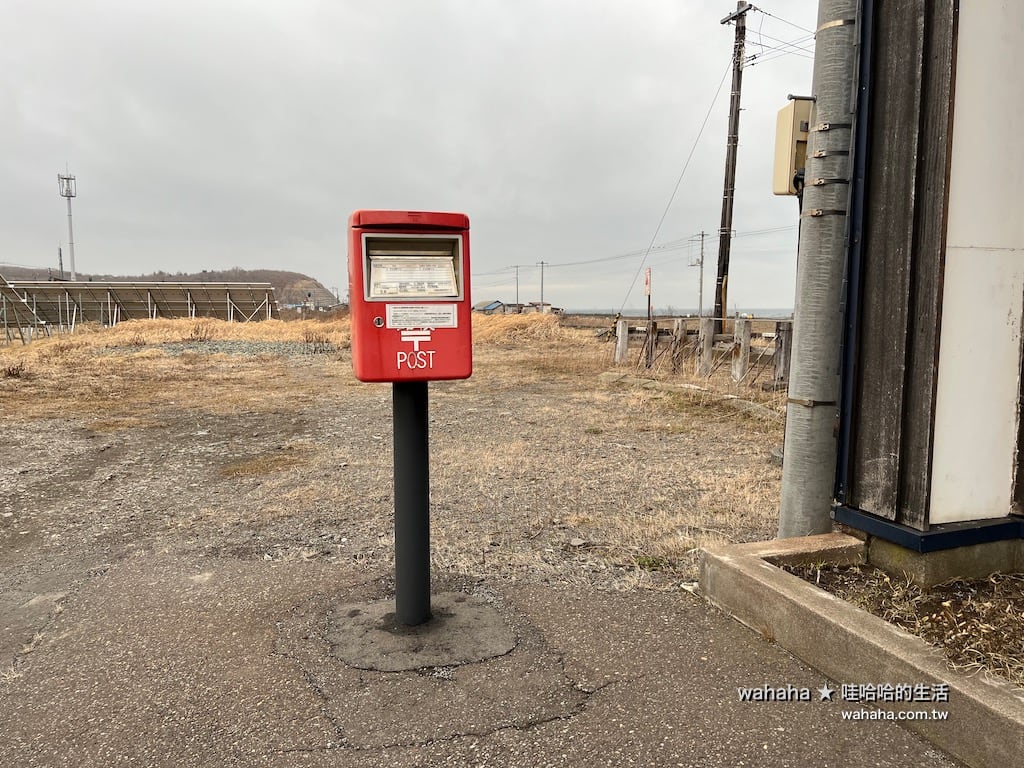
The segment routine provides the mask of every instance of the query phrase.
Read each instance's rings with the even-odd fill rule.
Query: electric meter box
[[[793,98],[778,112],[773,175],[773,195],[796,195],[798,191],[795,182],[797,171],[805,169],[808,141],[809,126],[813,102],[810,98]]]
[[[349,221],[349,284],[352,358],[355,377],[364,382],[428,381],[468,378],[472,373],[471,305],[469,279],[469,220],[465,214],[454,213],[361,210],[353,213]]]

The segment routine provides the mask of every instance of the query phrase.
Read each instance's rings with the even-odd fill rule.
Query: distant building
[[[554,307],[549,303],[545,302],[531,302],[522,306],[521,313],[561,314],[563,314],[564,309],[560,308]]]
[[[477,303],[473,308],[473,311],[485,314],[502,314],[506,312],[506,305],[499,300],[491,300]]]
[[[555,307],[546,302],[512,303],[505,303],[499,300],[490,300],[480,302],[474,305],[473,311],[483,314],[528,314],[532,313],[561,315],[565,311],[561,308]]]

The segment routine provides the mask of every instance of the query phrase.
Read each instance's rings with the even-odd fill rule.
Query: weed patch
[[[19,361],[3,366],[0,370],[0,377],[7,379],[19,379],[26,376],[27,369],[24,361]]]
[[[191,343],[202,343],[210,341],[214,338],[214,333],[212,324],[208,323],[195,323],[191,328],[186,340]]]
[[[892,576],[871,566],[841,566],[826,564],[786,568],[800,577],[921,638],[941,649],[952,667],[970,673],[984,669],[1003,677],[1017,687],[1024,690],[1024,635],[1019,631],[1024,622],[1024,574],[995,574],[986,579],[954,580],[929,588],[922,588],[905,579]]]
[[[298,447],[285,447],[273,453],[267,453],[245,458],[229,463],[221,468],[220,473],[224,478],[257,477],[287,470],[297,466],[307,458],[305,449]]]

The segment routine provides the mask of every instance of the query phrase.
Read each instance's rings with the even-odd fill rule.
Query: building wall
[[[850,416],[849,459],[840,500],[847,505],[916,529],[927,530],[937,350],[941,302],[955,20],[955,0],[909,0],[897,3],[875,2],[871,52],[871,78],[868,103],[859,106],[867,120],[867,150],[864,186],[865,200],[859,250],[861,304],[848,310],[857,314],[856,367],[845,373],[853,381],[854,405]]]
[[[1019,136],[1024,124],[1024,87],[1016,70],[1024,27],[1024,4],[1018,0],[989,0],[960,3],[944,273],[929,520],[933,524],[1004,516],[1010,513],[1016,469],[1020,392],[1022,315],[1024,311],[1024,217],[1021,213],[1021,191],[1024,187],[1024,147]]]

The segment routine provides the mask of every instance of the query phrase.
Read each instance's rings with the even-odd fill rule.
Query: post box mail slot
[[[349,221],[349,282],[352,360],[356,378],[365,382],[421,381],[468,378],[472,372],[471,306],[469,284],[469,221],[465,214],[391,211],[355,211]]]

